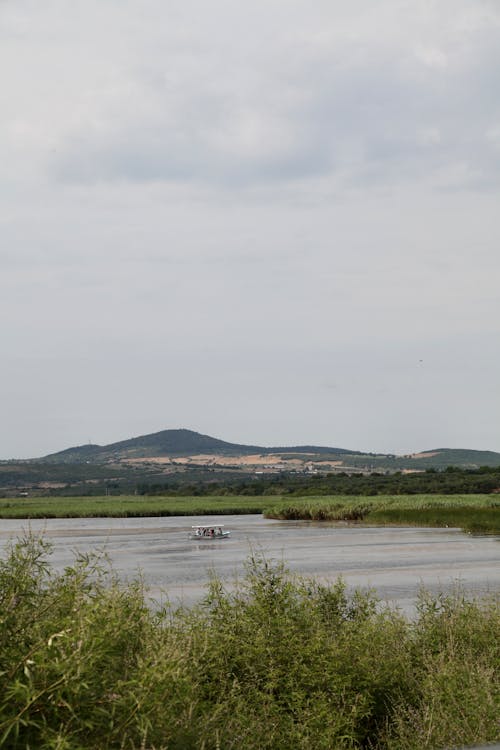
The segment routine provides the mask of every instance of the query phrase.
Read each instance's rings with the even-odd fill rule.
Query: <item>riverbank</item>
[[[384,525],[408,525],[442,527],[458,527],[468,531],[488,533],[500,533],[500,499],[499,495],[412,495],[307,497],[288,499],[283,496],[246,497],[242,496],[174,497],[147,497],[133,496],[99,497],[5,498],[0,500],[0,518],[103,518],[162,517],[191,515],[258,514],[263,513],[265,517],[286,520],[347,521]]]
[[[284,520],[347,521],[361,522],[378,525],[396,525],[442,527],[457,527],[469,532],[500,533],[500,498],[495,495],[461,495],[455,496],[413,495],[405,496],[350,497],[313,498],[284,501],[265,511],[266,517]]]

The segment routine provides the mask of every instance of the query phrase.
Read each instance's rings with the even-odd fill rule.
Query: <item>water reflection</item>
[[[162,518],[94,519],[51,519],[39,521],[2,520],[0,532],[0,544],[4,545],[9,538],[18,536],[28,529],[43,533],[54,545],[53,563],[58,569],[70,564],[76,551],[105,550],[118,573],[125,579],[134,577],[140,569],[154,596],[158,598],[165,592],[172,601],[195,602],[203,596],[211,571],[216,571],[228,584],[244,574],[245,562],[252,553],[264,554],[268,559],[279,560],[298,573],[328,582],[342,575],[349,586],[374,587],[380,597],[409,610],[420,586],[436,591],[449,590],[458,580],[470,592],[500,591],[500,538],[494,536],[476,537],[456,529],[390,528],[264,519],[259,515],[247,515]],[[229,539],[195,541],[188,538],[192,524],[223,524],[232,533]]]

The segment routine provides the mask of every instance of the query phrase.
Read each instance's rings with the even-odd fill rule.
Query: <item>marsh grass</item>
[[[29,536],[12,544],[0,566],[0,747],[45,750],[177,750],[344,749],[444,748],[499,739],[500,598],[471,602],[458,590],[453,595],[433,597],[423,592],[419,600],[417,620],[407,621],[400,613],[380,604],[371,593],[348,594],[341,579],[331,586],[292,576],[284,567],[258,556],[248,559],[246,577],[229,593],[214,576],[201,605],[192,609],[150,609],[142,582],[121,585],[104,557],[80,556],[63,573],[55,573],[48,563],[50,548],[42,539]]]
[[[472,495],[454,496],[417,495],[409,496],[351,497],[312,498],[279,503],[265,509],[264,514],[268,518],[329,521],[363,521],[370,524],[391,525],[411,525],[441,527],[458,527],[468,531],[500,533],[500,500],[494,495]]]
[[[273,505],[274,499],[265,498],[220,496],[200,497],[193,496],[167,497],[141,497],[133,496],[98,497],[10,498],[0,499],[0,518],[69,518],[92,517],[162,517],[191,515],[244,514],[262,513],[263,507]]]
[[[337,496],[286,499],[282,496],[270,497],[217,496],[199,497],[166,497],[144,498],[135,496],[58,498],[13,498],[0,500],[0,517],[8,518],[135,517],[160,517],[194,515],[250,514],[261,513],[270,518],[336,521],[363,521],[374,524],[417,525],[459,527],[469,531],[500,533],[500,500],[498,495],[485,495]]]

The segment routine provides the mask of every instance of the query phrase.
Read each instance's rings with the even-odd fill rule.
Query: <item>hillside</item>
[[[385,472],[439,470],[454,467],[473,470],[483,466],[500,467],[500,453],[465,449],[451,449],[441,448],[409,455],[379,454],[348,450],[343,448],[308,445],[290,446],[263,446],[236,444],[186,429],[170,429],[101,446],[93,444],[72,447],[33,461],[40,466],[55,465],[96,467],[133,465],[140,471],[139,465],[157,461],[157,471],[162,470],[160,464],[166,462],[170,464],[168,471],[186,471],[189,467],[198,472],[203,468],[218,467],[225,470],[240,471],[251,474],[256,470],[293,472],[311,470],[322,472]]]
[[[300,492],[320,494],[353,494],[435,492],[499,492],[500,453],[462,449],[437,449],[409,455],[364,453],[340,448],[308,445],[269,447],[237,444],[185,429],[162,431],[125,440],[102,446],[93,444],[72,447],[38,459],[0,462],[0,495],[7,496],[15,491],[32,494],[102,494],[181,492],[188,488],[198,494],[225,489],[233,493]]]
[[[489,451],[481,451],[469,449],[446,449],[440,448],[409,455],[401,455],[365,454],[361,456],[353,455],[346,458],[346,463],[355,468],[369,469],[373,471],[420,471],[432,469],[441,470],[451,467],[457,467],[465,469],[477,469],[483,466],[494,467],[500,467],[500,453]]]
[[[426,453],[435,455],[428,458],[418,458],[420,454],[416,454],[418,461],[430,461],[431,465],[422,468],[445,468],[448,466],[460,466],[464,468],[476,468],[482,466],[488,466],[495,467],[500,466],[500,453],[489,451],[484,451],[461,449],[435,449]]]
[[[186,429],[170,429],[125,440],[103,446],[89,444],[70,448],[47,456],[39,460],[56,463],[107,462],[112,460],[119,461],[136,458],[190,456],[208,454],[242,456],[257,454],[264,455],[278,453],[330,455],[364,455],[344,449],[316,446],[270,447],[242,445],[231,443]]]

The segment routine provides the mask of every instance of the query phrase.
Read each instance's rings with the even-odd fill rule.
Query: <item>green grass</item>
[[[441,526],[455,526],[466,530],[500,533],[500,500],[499,495],[480,495],[342,496],[299,498],[286,499],[282,496],[268,497],[222,496],[184,497],[140,497],[136,496],[55,498],[13,498],[0,500],[0,518],[134,517],[264,513],[268,518],[337,521],[355,521],[378,524]]]
[[[459,527],[468,531],[500,533],[500,497],[493,495],[423,495],[399,496],[358,497],[343,496],[297,499],[279,503],[265,510],[265,516],[270,518],[333,521],[358,521],[370,524],[391,525],[411,525],[441,527]]]
[[[0,499],[0,518],[47,518],[116,517],[176,516],[214,514],[242,514],[261,513],[265,507],[273,503],[273,499],[266,498],[218,496],[210,497],[142,497],[133,496],[99,497],[12,498]]]
[[[11,545],[0,565],[0,748],[49,750],[363,750],[438,750],[499,740],[498,708],[500,699],[500,597],[471,601],[459,590],[450,596],[421,594],[416,620],[409,620],[363,591],[348,594],[341,580],[330,586],[292,576],[282,567],[255,556],[248,561],[246,576],[230,594],[215,577],[202,604],[194,609],[149,609],[142,583],[120,584],[102,558],[82,556],[60,574],[49,566],[48,547],[44,540],[28,537]]]

